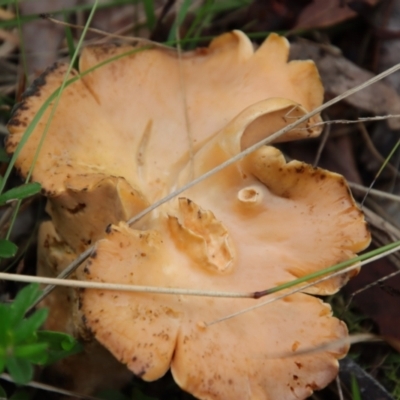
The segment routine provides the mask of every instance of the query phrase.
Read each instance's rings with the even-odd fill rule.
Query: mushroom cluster
[[[80,252],[97,241],[96,250],[75,275],[80,280],[224,292],[251,292],[283,283],[351,258],[369,244],[370,234],[342,176],[295,161],[287,163],[280,151],[267,145],[189,189],[129,227],[126,221],[148,206],[322,104],[323,91],[316,68],[311,61],[288,61],[288,41],[272,33],[256,51],[245,34],[235,31],[216,38],[208,47],[181,54],[157,46],[145,49],[105,44],[84,48],[80,60],[80,70],[70,74],[78,79],[63,91],[33,171],[33,180],[40,182],[48,199],[47,210],[52,220],[42,224],[39,241],[39,274],[56,275]],[[307,355],[302,351],[347,336],[346,326],[333,316],[329,306],[310,294],[333,294],[350,278],[349,274],[317,284],[304,293],[298,293],[236,317],[213,325],[207,324],[258,303],[256,299],[189,296],[178,294],[133,293],[88,289],[76,292],[64,289],[45,300],[52,310],[47,326],[68,331],[104,347],[123,365],[147,382],[162,377],[170,369],[178,386],[203,400],[302,399],[328,384],[337,375],[338,359],[346,354],[348,346]],[[60,86],[68,67],[58,63],[36,81],[10,120],[7,150],[13,153],[32,119],[49,95]],[[22,175],[27,175],[52,110],[48,108],[20,153],[16,166]],[[316,136],[321,132],[316,115],[279,139],[290,140]],[[106,377],[118,384],[127,377],[120,365]],[[95,389],[108,380],[101,376],[90,388]],[[99,358],[89,366],[96,369]]]

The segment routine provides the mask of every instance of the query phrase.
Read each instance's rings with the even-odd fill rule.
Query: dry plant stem
[[[376,148],[369,135],[367,130],[365,126],[361,121],[358,125],[359,130],[363,138],[368,149],[371,153],[378,161],[382,163],[385,162],[385,159]],[[396,177],[399,173],[398,170],[390,163],[388,163],[387,167]]]
[[[335,381],[337,388],[339,399],[340,400],[344,400],[344,398],[342,390],[341,383],[339,375],[335,378]]]
[[[355,269],[359,268],[359,265],[357,264],[335,273],[306,284],[299,287],[297,287],[278,296],[276,296],[256,305],[242,310],[236,313],[229,315],[217,320],[210,322],[206,323],[206,326],[210,326],[233,318],[261,307],[269,304],[275,301],[280,300],[288,296],[304,290],[314,285],[322,282],[326,280],[344,273],[347,273]]]
[[[70,391],[61,389],[57,387],[50,385],[34,381],[28,382],[25,386],[50,392],[68,396],[79,399],[90,400],[100,400],[99,398],[91,396],[85,395]],[[6,373],[2,373],[1,375],[0,373],[0,379],[2,379],[6,381],[14,383],[14,382],[10,375]]]
[[[256,305],[242,310],[238,312],[225,317],[205,324],[208,326],[230,319],[263,306],[298,292],[303,291],[308,288],[322,282],[344,273],[347,273],[360,267],[389,255],[400,250],[400,245],[392,249],[377,255],[353,265],[313,281],[297,287],[276,297],[274,297]],[[278,290],[273,289],[264,291],[263,294],[268,295],[277,291]],[[395,274],[400,273],[400,271],[396,271]],[[0,276],[1,279],[1,273]]]
[[[385,281],[400,274],[400,270],[398,270],[375,281],[368,285],[367,285],[360,289],[352,293],[347,303],[343,312],[346,312],[352,301],[355,296],[361,293],[366,290],[370,289],[370,288],[381,284]]]
[[[323,125],[342,124],[348,125],[351,124],[357,124],[361,122],[366,122],[379,121],[391,119],[396,118],[400,118],[400,114],[389,114],[387,115],[382,116],[366,117],[358,118],[354,120],[331,120],[319,122],[312,125],[311,126],[311,127],[315,127]],[[352,90],[354,89],[349,89]]]
[[[211,170],[179,189],[170,194],[146,209],[128,221],[129,226],[140,220],[144,216],[161,205],[167,202],[191,187],[204,180],[226,167],[240,160],[254,151],[265,145],[270,143],[307,120],[311,117],[323,111],[332,105],[337,103],[343,99],[369,86],[390,75],[400,69],[400,63],[374,77],[360,85],[353,88],[334,98],[295,121],[284,128],[265,139],[248,148],[217,167]],[[66,276],[74,271],[89,255],[94,250],[94,246],[92,246],[83,253],[72,263],[64,270]],[[51,292],[55,287],[45,288],[47,294]],[[39,299],[42,300],[43,296]]]
[[[16,205],[16,201],[14,199],[9,206],[4,212],[0,219],[0,231],[2,231],[7,228],[6,224],[7,224],[14,210]]]
[[[382,198],[383,198],[397,202],[400,202],[400,196],[374,189],[369,189],[363,186],[356,183],[350,182],[348,182],[348,184],[351,189],[372,195]]]
[[[35,283],[42,283],[61,286],[79,288],[87,288],[107,290],[114,290],[131,292],[154,293],[158,293],[172,295],[186,295],[208,297],[237,298],[250,298],[259,299],[260,297],[269,295],[286,289],[285,285],[278,286],[261,292],[221,292],[176,288],[172,288],[132,285],[82,281],[66,279],[50,278],[26,275],[20,275],[9,273],[0,273],[0,279],[12,281]],[[313,280],[301,286],[295,280],[291,282],[295,288],[276,297],[270,299],[264,302],[230,315],[223,318],[206,324],[208,326],[234,317],[265,305],[290,295],[327,280],[338,275],[349,272],[362,266],[400,250],[400,245],[359,262],[353,260],[356,264],[346,267],[327,275]]]
[[[326,125],[322,135],[321,139],[317,152],[313,165],[314,169],[315,168],[318,166],[321,156],[331,132],[331,125],[329,124],[327,125]]]
[[[296,351],[295,356],[314,354],[318,353],[322,351],[331,351],[341,347],[345,345],[349,345],[357,343],[369,341],[372,342],[383,341],[384,339],[376,335],[368,333],[362,333],[358,334],[354,334],[338,340],[325,343],[299,351]],[[288,358],[293,357],[293,352],[289,353],[272,353],[269,358]]]
[[[142,38],[122,36],[117,34],[110,33],[94,28],[88,28],[87,31],[111,38],[118,39],[122,40],[126,42],[130,42],[134,45],[144,44],[169,50],[175,50],[168,46],[158,43],[152,41],[147,39]],[[43,17],[51,22],[59,25],[82,30],[84,29],[84,26],[69,23],[53,18],[48,15],[43,15]]]
[[[370,191],[383,171],[389,163],[390,160],[397,150],[400,145],[400,141],[399,139],[393,148],[376,174],[369,187],[368,186],[368,191],[366,192],[362,201],[361,202],[361,210],[363,207],[364,203],[366,200]]]
[[[130,226],[149,213],[168,201],[211,176],[240,160],[265,145],[269,144],[299,125],[307,121],[315,115],[320,113],[329,107],[357,92],[375,83],[400,69],[400,64],[398,64],[358,86],[347,91],[325,103],[315,109],[284,128],[278,131],[261,141],[249,147],[223,163],[197,178],[191,182],[173,192],[141,212],[134,217],[127,221]]]
[[[381,231],[385,233],[389,236],[392,241],[400,240],[400,229],[395,226],[367,207],[364,207],[363,211],[366,218],[369,223]]]
[[[66,278],[78,268],[80,264],[82,264],[86,259],[90,257],[90,256],[94,250],[94,245],[82,253],[66,268],[59,274],[57,278],[62,280]],[[37,300],[33,303],[27,311],[27,313],[33,309],[53,290],[54,290],[57,285],[55,284],[50,284],[44,288],[41,294]]]
[[[183,295],[207,297],[238,298],[254,298],[254,292],[222,292],[198,290],[179,288],[174,288],[147,286],[106,283],[101,282],[64,279],[41,277],[30,275],[19,275],[11,273],[0,273],[0,279],[11,281],[48,284],[51,285],[78,288],[93,289],[112,290],[126,292],[148,293],[152,293],[172,295]]]

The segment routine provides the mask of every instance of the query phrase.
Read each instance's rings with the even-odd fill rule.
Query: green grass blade
[[[68,50],[71,61],[72,60],[74,56],[75,53],[76,55],[76,50],[74,42],[73,37],[72,31],[69,25],[65,25],[64,29],[67,43]],[[64,13],[64,18],[65,22],[68,22],[68,13]],[[73,65],[73,68],[78,68],[78,64],[76,61]]]
[[[56,97],[55,102],[50,112],[49,118],[46,124],[45,128],[41,137],[33,158],[32,164],[26,178],[26,183],[29,181],[38,158],[52,120],[54,116],[60,100],[62,92],[66,86],[67,81],[74,64],[77,59],[79,51],[83,43],[83,41],[98,5],[99,0],[95,0],[93,6],[89,15],[76,49],[74,53],[64,78]],[[18,201],[13,213],[9,229],[6,236],[6,239],[9,239],[22,201]],[[1,193],[3,189],[4,182],[3,180],[0,192]]]
[[[363,261],[383,253],[386,251],[391,250],[399,246],[400,246],[400,241],[396,241],[387,245],[363,254],[346,261],[339,263],[335,265],[313,273],[306,275],[302,277],[266,290],[260,291],[255,293],[255,298],[258,298],[290,288],[295,286],[324,276],[340,270],[350,266],[358,262]]]
[[[357,379],[356,378],[353,374],[351,377],[351,384],[352,400],[362,400],[360,390]]]
[[[394,146],[389,154],[384,161],[373,180],[368,188],[368,190],[365,195],[361,202],[362,207],[364,203],[370,192],[370,191],[375,184],[377,179],[378,179],[382,172],[385,168],[390,160],[393,156],[399,147],[400,143],[400,140],[398,140],[395,146]]]
[[[29,83],[28,76],[28,70],[26,56],[25,46],[23,38],[22,29],[22,25],[21,18],[19,12],[18,0],[14,0],[14,4],[16,12],[16,16],[18,29],[18,33],[20,45],[20,52],[22,60],[24,75],[25,75],[26,83]]]
[[[60,92],[62,86],[60,86],[46,99],[38,111],[32,119],[16,149],[12,156],[7,169],[4,175],[4,179],[0,184],[0,194],[2,192],[15,164],[15,162],[24,146],[29,139],[40,120],[51,103],[56,99]],[[66,81],[64,88],[69,86],[75,82],[99,68],[124,57],[152,48],[152,46],[148,45],[140,48],[136,48],[120,54],[106,60],[94,66],[83,72],[78,76],[76,76]]]
[[[143,0],[143,4],[146,16],[147,24],[148,29],[151,31],[153,30],[156,24],[155,6],[153,0]]]
[[[3,147],[0,147],[0,162],[5,162],[5,163],[9,161],[10,160],[10,156],[8,155]]]
[[[191,0],[184,0],[178,12],[172,27],[169,33],[168,40],[168,41],[172,41],[176,39],[177,35],[177,32],[179,28],[183,22],[189,10],[189,8],[191,4]]]

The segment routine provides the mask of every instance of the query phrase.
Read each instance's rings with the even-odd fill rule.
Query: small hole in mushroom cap
[[[243,203],[250,204],[257,204],[261,202],[263,194],[261,189],[259,187],[255,186],[248,186],[248,187],[241,189],[238,193],[238,200]]]

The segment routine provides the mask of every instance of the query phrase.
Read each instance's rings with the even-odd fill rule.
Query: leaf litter
[[[339,126],[334,128],[330,135],[328,142],[333,141],[337,141],[341,138],[346,138],[345,147],[348,151],[349,157],[352,155],[355,162],[352,163],[352,169],[357,171],[358,173],[353,172],[353,176],[357,176],[358,183],[363,183],[367,185],[369,184],[368,179],[368,169],[366,173],[359,165],[359,158],[357,155],[357,151],[363,143],[359,138],[353,138],[358,134],[354,134],[354,131],[344,129]],[[382,85],[382,88],[378,90],[378,94],[377,96],[381,101],[375,102],[372,96],[369,96],[370,101],[365,102],[364,99],[360,99],[361,108],[359,107],[356,101],[348,104],[354,108],[346,109],[346,113],[349,117],[358,116],[357,114],[361,111],[361,114],[365,115],[365,111],[373,115],[377,115],[382,114],[382,108],[384,113],[389,113],[388,110],[381,106],[384,102],[388,96],[394,100],[389,106],[393,105],[396,109],[398,102],[398,96],[391,88],[386,86],[384,88]],[[361,76],[363,71],[353,72],[352,73],[354,65],[347,67],[346,60],[343,56],[338,56],[339,58],[343,58],[344,62],[342,64],[346,66],[342,66],[338,67],[341,72],[346,72],[346,68],[350,68],[351,73],[347,74],[350,76],[349,81],[344,85],[349,85],[349,82],[360,72]],[[335,157],[335,153],[337,153],[338,149],[331,146],[329,151],[328,147],[322,158],[323,159],[331,154],[333,159],[339,157]],[[383,179],[390,182],[392,179],[392,175],[390,176],[384,176]],[[386,135],[390,136],[392,131],[386,129]],[[335,87],[334,83],[331,83],[331,90],[334,91]],[[375,210],[379,210],[379,205],[374,204]],[[391,296],[392,301],[395,302],[396,300],[396,296]],[[340,107],[338,107],[337,114],[341,115]],[[334,81],[334,74],[332,74],[329,79],[332,79]],[[388,283],[389,286],[396,288],[396,285],[393,285]],[[290,29],[293,27],[289,26],[284,28]],[[383,153],[384,158],[388,153]],[[363,271],[369,271],[366,267]],[[330,112],[335,113],[335,110],[331,110]],[[385,301],[390,301],[387,297]],[[351,173],[351,168],[349,172],[346,173]],[[313,143],[309,146],[312,147]],[[288,151],[290,154],[290,149]],[[398,324],[394,324],[395,326]],[[386,292],[383,293],[387,294]]]

